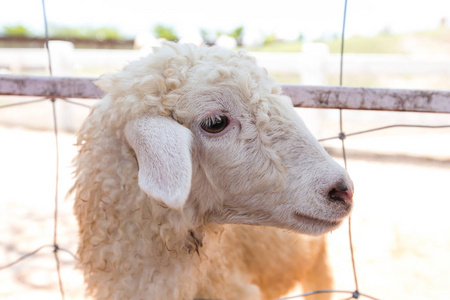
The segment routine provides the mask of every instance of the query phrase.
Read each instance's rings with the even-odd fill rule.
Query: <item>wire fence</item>
[[[55,270],[58,275],[58,280],[62,299],[65,299],[63,279],[61,277],[59,255],[62,252],[68,253],[75,261],[77,258],[70,250],[66,249],[59,244],[58,237],[58,205],[59,201],[57,195],[59,194],[58,187],[58,182],[60,174],[56,173],[56,185],[54,204],[54,220],[53,243],[40,246],[36,249],[20,257],[16,260],[7,264],[0,266],[0,271],[9,268],[38,253],[47,249],[51,249],[54,254],[55,262],[56,266]],[[322,142],[333,140],[337,140],[341,141],[345,164],[347,160],[346,148],[343,142],[349,138],[370,133],[397,128],[424,128],[432,130],[436,130],[444,128],[450,128],[450,125],[393,124],[393,125],[378,127],[360,131],[345,133],[344,128],[340,128],[339,132],[334,136],[318,140]],[[57,112],[55,108],[56,102],[60,101],[68,103],[72,105],[80,105],[86,108],[86,105],[69,98],[35,98],[37,99],[0,106],[0,109],[11,109],[15,107],[19,108],[23,105],[38,103],[45,101],[51,103],[53,113],[52,117],[54,124],[54,136],[56,156],[56,169],[59,169],[59,141],[58,139],[59,133],[57,121]],[[313,291],[306,293],[300,295],[282,298],[283,300],[294,299],[322,293],[334,293],[351,295],[349,299],[353,298],[357,299],[361,297],[365,297],[371,299],[377,299],[360,291],[357,282],[357,276],[355,270],[355,283],[356,289],[352,291],[350,290],[329,290]],[[345,123],[340,113],[340,125],[343,127]],[[349,224],[349,236],[351,236],[351,227]]]
[[[27,253],[13,261],[0,266],[0,271],[7,269],[46,249],[52,249],[54,256],[56,270],[61,298],[65,299],[64,281],[61,275],[59,254],[63,252],[67,253],[76,261],[78,257],[69,250],[60,246],[58,237],[59,211],[59,158],[60,154],[59,139],[60,132],[58,128],[56,102],[60,101],[73,105],[89,108],[90,106],[73,99],[79,97],[78,89],[71,87],[67,98],[64,88],[55,87],[55,80],[52,76],[51,56],[48,44],[47,19],[45,13],[45,2],[42,0],[46,34],[46,42],[49,65],[50,78],[35,78],[4,76],[0,77],[0,94],[17,96],[24,95],[46,96],[30,100],[3,105],[0,109],[6,109],[48,101],[52,106],[53,133],[55,146],[55,179],[52,244],[43,245],[34,250]],[[347,153],[345,143],[347,138],[379,131],[389,130],[395,128],[425,128],[435,130],[445,128],[450,128],[450,124],[434,125],[410,124],[395,124],[347,133],[344,129],[343,109],[379,109],[392,110],[392,100],[387,106],[380,100],[380,91],[376,92],[372,102],[368,106],[367,101],[360,101],[355,104],[347,99],[357,97],[364,98],[373,91],[365,90],[365,94],[361,96],[361,90],[355,89],[349,91],[343,88],[344,52],[344,39],[347,5],[347,1],[345,1],[342,35],[341,54],[340,85],[341,89],[326,87],[319,87],[315,88],[307,87],[283,86],[284,93],[291,96],[295,105],[303,107],[320,107],[335,108],[339,110],[339,130],[335,136],[321,139],[318,141],[340,140],[344,165],[347,170]],[[404,91],[402,104],[395,104],[395,110],[414,111],[423,111],[449,113],[450,92],[442,91]],[[364,297],[371,299],[378,299],[370,295],[361,292],[359,288],[357,270],[353,248],[351,219],[349,219],[348,234],[350,243],[349,248],[351,255],[352,267],[355,287],[351,290],[325,290],[313,291],[293,296],[277,299],[281,300],[296,299],[313,295],[327,293],[346,294],[349,299],[358,299]],[[97,99],[101,96],[101,92],[88,84],[93,80],[80,78],[71,81],[84,87],[88,85],[88,89],[81,89],[86,93],[80,97]],[[399,91],[386,90],[381,92],[388,95],[398,97]],[[56,82],[65,82],[67,87],[67,79],[59,78]],[[30,84],[32,90],[24,90],[26,83]],[[298,95],[305,92],[309,94],[309,98],[302,94],[301,101]],[[53,87],[49,88],[39,88],[49,83]],[[330,95],[334,93],[335,102],[331,100]],[[426,104],[419,99],[426,98]],[[404,105],[408,100],[411,105]],[[9,89],[15,90],[12,94]],[[305,104],[308,99],[312,101]],[[327,93],[323,94],[323,88]]]

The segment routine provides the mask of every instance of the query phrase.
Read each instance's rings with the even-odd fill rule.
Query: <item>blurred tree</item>
[[[177,42],[179,39],[179,38],[174,29],[170,27],[165,25],[159,24],[154,27],[154,32],[157,38],[163,38],[169,41],[173,41]]]
[[[67,38],[90,39],[94,39],[99,41],[108,40],[122,40],[125,38],[117,29],[109,27],[89,28],[91,27],[74,27],[54,26],[50,26],[50,33],[51,37],[56,38]]]
[[[14,25],[10,26],[4,26],[3,29],[3,35],[7,37],[28,37],[32,35],[31,31],[24,26],[22,25]]]
[[[84,34],[80,28],[67,27],[51,25],[49,29],[49,33],[52,38],[77,38],[86,39],[88,38],[85,33]]]
[[[264,45],[267,45],[272,43],[276,41],[276,36],[275,34],[271,34],[271,35],[266,36],[264,40]]]
[[[211,46],[215,45],[215,43],[219,35],[219,32],[215,32],[204,28],[200,28],[199,33],[203,41],[206,45]]]
[[[238,46],[242,46],[243,44],[244,31],[244,27],[243,26],[239,26],[229,33],[228,35],[234,38],[235,39]]]
[[[100,41],[105,40],[121,40],[125,39],[124,35],[120,33],[117,29],[110,27],[99,27],[101,28],[92,29],[92,31],[88,33],[91,33],[89,34],[95,36],[95,39]]]

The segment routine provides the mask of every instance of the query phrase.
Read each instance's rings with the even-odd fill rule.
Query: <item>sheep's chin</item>
[[[293,212],[293,218],[297,223],[295,226],[295,230],[305,234],[318,235],[326,233],[331,231],[339,227],[343,222],[345,218],[331,220],[327,220],[311,217],[297,212]]]

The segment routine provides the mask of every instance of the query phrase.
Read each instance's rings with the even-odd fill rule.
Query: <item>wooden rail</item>
[[[299,107],[367,110],[376,110],[422,112],[450,113],[450,91],[444,90],[404,90],[369,88],[318,86],[286,85],[282,84],[283,94],[290,96],[295,106]],[[97,99],[102,97],[103,93],[94,83],[95,78],[61,77],[9,75],[0,75],[0,95],[33,96],[53,98],[92,98]]]

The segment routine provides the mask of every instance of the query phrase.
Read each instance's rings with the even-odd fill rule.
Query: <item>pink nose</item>
[[[352,203],[353,195],[353,191],[347,187],[347,185],[341,182],[334,187],[329,191],[328,196],[329,201],[336,202],[343,202],[348,204]]]

